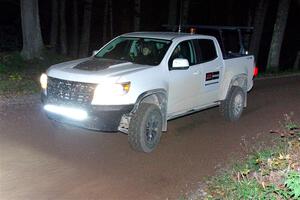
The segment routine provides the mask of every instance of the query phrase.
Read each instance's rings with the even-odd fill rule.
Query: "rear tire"
[[[236,121],[241,117],[245,103],[245,94],[242,88],[237,86],[233,86],[230,91],[230,92],[225,100],[221,102],[220,109],[221,112],[225,119],[229,121]]]
[[[148,153],[154,150],[158,144],[160,140],[162,133],[162,115],[160,110],[157,105],[152,104],[142,103],[135,114],[132,118],[130,122],[128,133],[128,140],[130,145],[134,150]]]

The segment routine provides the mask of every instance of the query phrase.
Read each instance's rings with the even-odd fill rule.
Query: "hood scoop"
[[[125,63],[128,61],[116,60],[108,59],[104,59],[98,58],[100,59],[94,58],[80,63],[75,66],[74,69],[77,69],[89,71],[97,71],[106,69],[113,65],[122,64],[120,63]]]

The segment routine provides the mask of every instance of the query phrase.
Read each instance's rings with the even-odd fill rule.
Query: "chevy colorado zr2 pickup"
[[[254,57],[246,54],[235,55],[224,59],[219,43],[215,37],[195,34],[167,32],[135,32],[121,35],[111,41],[90,57],[57,64],[50,67],[47,72],[41,75],[42,97],[43,107],[48,117],[53,120],[64,123],[95,130],[113,132],[119,131],[128,134],[128,140],[132,148],[138,151],[149,152],[153,151],[159,142],[163,131],[167,131],[167,121],[184,115],[218,105],[225,118],[230,121],[238,120],[247,104],[247,92],[252,88],[255,68]]]

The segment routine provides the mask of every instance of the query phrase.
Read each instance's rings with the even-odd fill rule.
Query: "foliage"
[[[283,138],[296,137],[300,137],[299,125],[292,120],[292,118],[294,114],[292,111],[290,114],[284,114],[284,123],[280,122],[280,130],[271,130],[270,133],[274,133],[279,135]]]
[[[16,52],[14,52],[9,54],[5,53],[1,53],[0,56],[0,73],[4,74],[12,71],[18,71],[23,69],[24,65],[24,61],[20,54]]]
[[[0,51],[10,51],[20,49],[22,46],[22,38],[20,33],[19,32],[19,25],[15,23],[9,25],[5,25],[1,24],[0,33]]]
[[[19,73],[15,72],[16,73],[11,73],[13,74],[9,75],[9,80],[14,81],[21,81],[22,79],[22,77]]]
[[[243,162],[235,164],[230,170],[224,171],[219,175],[209,179],[206,183],[206,194],[205,199],[288,199],[300,199],[300,137],[299,124],[292,120],[293,113],[284,115],[284,121],[280,125],[280,131],[270,131],[273,133],[277,133],[281,136],[280,140],[276,140],[276,146],[253,152]]]
[[[40,91],[38,80],[41,73],[45,71],[48,67],[56,63],[62,62],[68,59],[68,58],[56,54],[49,51],[45,51],[42,56],[42,57],[28,61],[25,61],[22,57],[19,52],[5,53],[0,53],[0,95],[11,96],[23,94],[31,94]]]
[[[299,199],[300,197],[300,176],[299,172],[294,171],[290,171],[287,176],[287,178],[285,182],[285,184],[289,191],[289,196],[295,198],[295,199]]]
[[[25,79],[21,81],[9,80],[0,80],[0,95],[11,96],[25,94],[30,94],[37,93],[39,90],[39,86],[36,81],[32,80]]]

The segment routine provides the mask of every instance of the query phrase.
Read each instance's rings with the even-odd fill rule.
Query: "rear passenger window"
[[[198,43],[197,53],[198,59],[198,63],[202,63],[211,61],[217,58],[217,54],[215,46],[213,40],[207,39],[200,39],[195,41]]]

